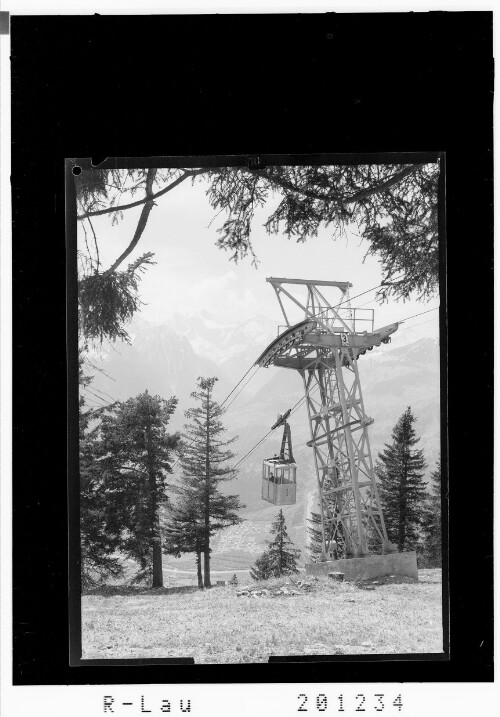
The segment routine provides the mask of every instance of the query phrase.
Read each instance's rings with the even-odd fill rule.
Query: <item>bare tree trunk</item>
[[[209,413],[210,397],[210,388],[207,388],[207,395],[206,430],[206,457],[205,466],[206,472],[205,481],[205,536],[204,559],[204,586],[207,588],[211,587],[210,574],[210,490],[210,457],[209,453],[210,449],[210,417]]]
[[[155,533],[153,540],[152,551],[152,567],[153,571],[152,580],[152,588],[163,587],[162,551],[161,546],[160,528],[158,516],[156,516],[154,529]]]
[[[201,561],[201,551],[197,549],[196,556],[197,573],[198,587],[203,590],[203,579]]]
[[[163,587],[162,553],[160,524],[158,507],[156,478],[152,462],[152,451],[150,427],[146,427],[146,444],[148,455],[149,488],[152,519],[152,588]]]
[[[204,587],[209,588],[211,587],[210,572],[210,551],[209,546],[204,552]],[[209,539],[207,538],[207,544]]]

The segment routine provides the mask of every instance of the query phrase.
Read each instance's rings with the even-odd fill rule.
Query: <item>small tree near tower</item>
[[[294,548],[292,542],[288,535],[285,520],[282,509],[281,509],[272,524],[271,535],[275,535],[273,539],[267,542],[268,546],[267,550],[257,559],[255,565],[251,569],[251,577],[256,580],[267,579],[271,577],[280,577],[283,575],[295,574],[299,572],[297,562],[300,555],[300,549]]]

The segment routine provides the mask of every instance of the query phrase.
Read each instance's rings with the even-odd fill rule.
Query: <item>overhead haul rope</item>
[[[328,307],[317,313],[318,316],[332,308],[336,309],[344,304],[352,302],[353,300],[382,287],[388,285],[382,283],[378,285],[371,288],[352,297],[350,297],[339,303],[331,307]],[[371,303],[370,301],[366,303]],[[408,318],[413,318],[412,316]],[[361,307],[356,307],[359,308]]]
[[[257,366],[255,371],[245,383],[238,392],[229,403],[226,407],[226,411],[238,397],[240,394],[252,379],[254,378],[260,367],[261,366]]]
[[[397,322],[398,323],[402,323],[411,319],[428,313],[432,311],[438,310],[440,308],[439,306],[428,310],[418,313]]]
[[[227,401],[252,370],[256,366],[253,363],[250,367],[222,402],[219,407],[222,408]],[[258,365],[255,371],[234,397],[228,405],[225,410],[233,403],[249,382],[253,379],[257,372],[260,367]],[[173,464],[172,467],[172,471],[181,459],[180,455]],[[188,448],[193,444],[195,439],[194,439],[188,444]]]
[[[384,285],[380,284],[373,287],[357,295],[350,297],[343,301],[330,307],[327,307],[315,315],[318,316],[324,313],[329,310],[336,309],[346,303],[350,303],[354,300],[383,286]]]
[[[352,302],[353,300],[373,291],[384,285],[380,284],[378,285],[373,287],[359,294],[352,297],[350,297],[343,301],[338,304],[334,304],[336,305],[332,308],[338,308],[338,307],[343,305],[343,304]],[[329,309],[324,309],[327,310]]]
[[[234,387],[219,406],[222,408],[229,398],[234,392],[250,372],[253,368],[254,368],[255,364],[252,364],[245,374],[243,376]]]
[[[434,321],[434,319],[428,319],[428,320],[421,322],[417,322],[419,323],[408,326],[404,327],[401,329],[400,329],[398,333],[401,333],[405,331],[406,330],[414,328],[428,323],[432,321]]]
[[[267,437],[271,434],[274,429],[271,429],[264,437],[247,452],[243,458],[238,461],[233,467],[234,471],[254,450],[262,444]],[[290,410],[290,416],[298,409],[300,404],[306,399],[305,395],[298,400]]]
[[[334,307],[328,307],[317,313],[318,316],[332,308],[336,309],[343,304],[351,301],[382,286],[382,284],[378,285],[378,286],[361,293],[345,301],[335,305]],[[411,319],[439,309],[439,306],[410,316],[393,323],[402,323],[407,321]],[[372,301],[366,302],[364,306],[367,304],[372,303],[373,299]]]
[[[274,429],[271,429],[250,451],[241,459],[234,465],[232,470],[236,470],[238,467],[257,447],[261,445],[266,438],[271,434]]]

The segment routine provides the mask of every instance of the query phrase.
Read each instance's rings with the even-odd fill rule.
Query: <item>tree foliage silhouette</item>
[[[292,542],[288,535],[285,520],[282,509],[281,508],[272,524],[270,534],[275,537],[267,542],[268,548],[262,555],[257,558],[254,567],[251,568],[251,577],[256,580],[266,579],[270,577],[279,577],[300,572],[298,571],[297,561],[300,555],[300,549],[294,548]]]
[[[177,404],[177,398],[164,399],[145,392],[124,402],[116,402],[102,415],[100,429],[102,445],[102,455],[99,462],[109,495],[113,497],[113,516],[117,529],[123,533],[122,550],[138,563],[140,568],[135,581],[149,581],[153,588],[163,586],[162,553],[160,522],[161,509],[169,504],[166,477],[172,470],[171,462],[173,453],[178,449],[180,438],[178,433],[168,434],[167,427]]]
[[[224,411],[213,398],[213,389],[217,379],[199,377],[196,389],[190,396],[199,404],[185,412],[187,421],[183,433],[184,445],[181,461],[182,473],[182,481],[179,491],[178,509],[181,515],[191,514],[193,535],[197,541],[202,534],[203,570],[203,587],[211,587],[210,570],[210,540],[212,535],[223,528],[242,522],[237,512],[244,507],[240,502],[237,495],[225,495],[219,490],[220,484],[236,478],[236,472],[228,464],[235,456],[228,447],[236,438],[224,439],[225,428],[221,420]],[[200,541],[195,544],[201,546]]]
[[[92,378],[84,374],[83,361],[83,352],[79,353],[79,383],[80,387],[79,406],[79,459],[81,582],[84,589],[96,586],[104,582],[109,577],[120,577],[124,572],[117,553],[121,546],[121,531],[114,520],[113,511],[114,496],[109,494],[106,481],[98,461],[101,454],[99,435],[99,424],[103,409],[99,408],[95,409],[88,406],[84,394],[86,388],[90,386]]]
[[[197,581],[199,589],[203,589],[202,556],[205,545],[205,528],[203,514],[196,502],[187,490],[182,490],[174,508],[169,511],[162,523],[163,551],[167,554],[179,557],[187,553],[195,553]]]
[[[423,513],[422,531],[423,535],[422,546],[422,556],[425,566],[430,567],[441,567],[442,561],[442,525],[441,502],[441,483],[442,479],[441,468],[441,460],[439,459],[436,464],[435,468],[431,474],[431,492],[427,497]]]
[[[415,447],[419,440],[416,435],[413,425],[416,420],[409,406],[399,419],[392,432],[392,444],[385,444],[385,448],[379,455],[375,469],[379,482],[379,494],[388,534],[392,541],[396,543],[399,551],[410,549],[416,549],[423,518],[423,507],[426,496],[424,477],[426,466],[423,450]]]

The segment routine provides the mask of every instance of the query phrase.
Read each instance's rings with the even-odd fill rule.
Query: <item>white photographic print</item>
[[[81,578],[81,657],[85,660],[192,658],[196,664],[266,663],[273,658],[356,655],[442,655],[448,650],[443,625],[442,487],[447,477],[441,470],[440,272],[444,272],[440,215],[440,159],[405,159],[297,162],[256,158],[180,165],[163,160],[73,170],[76,191],[78,284],[80,574]]]

